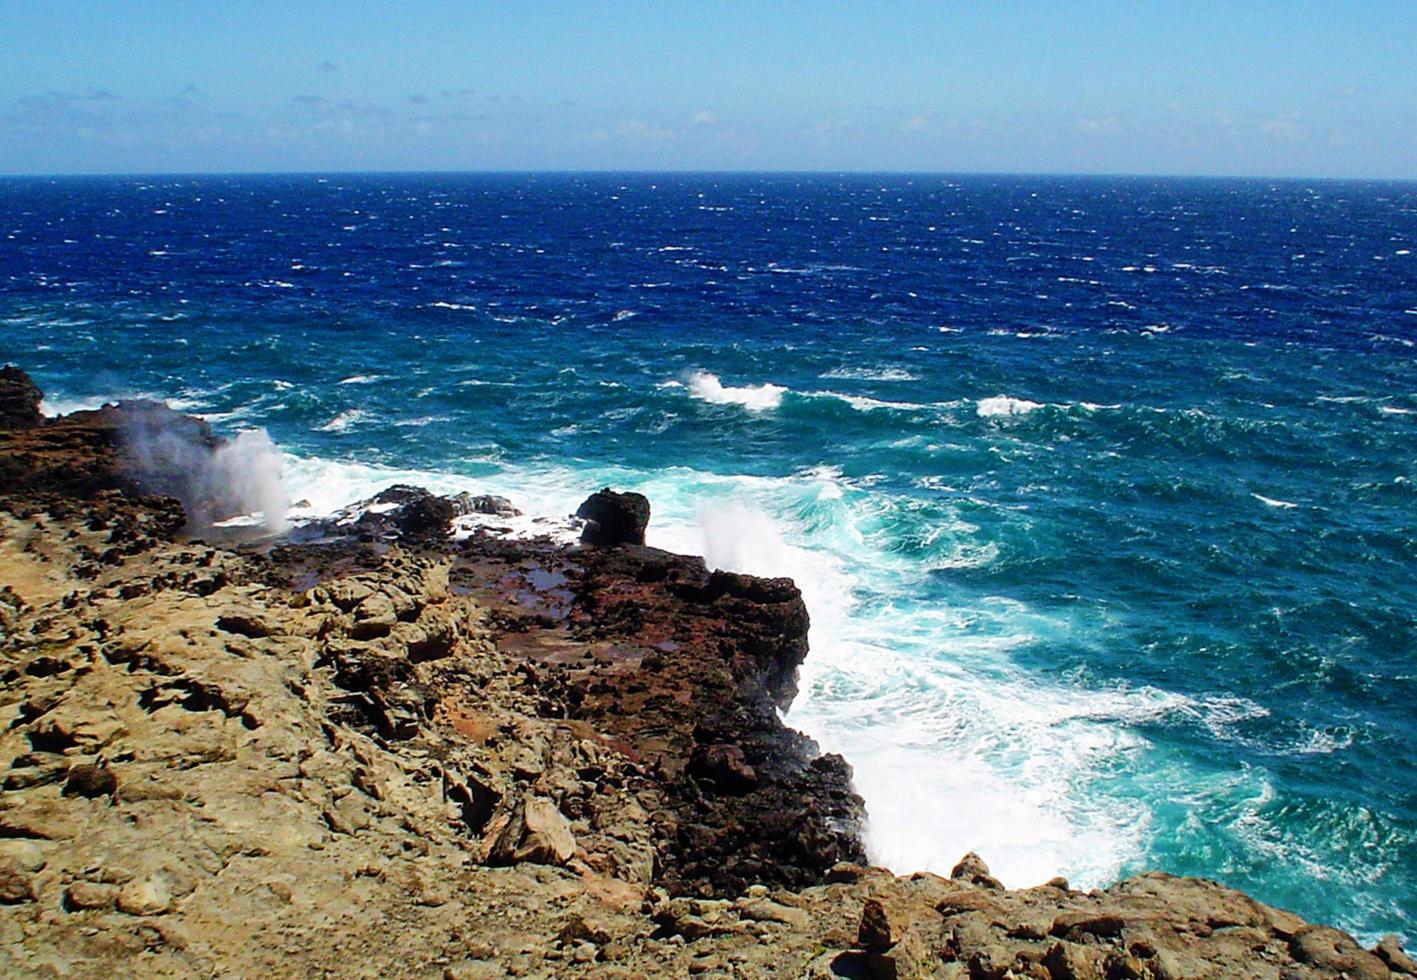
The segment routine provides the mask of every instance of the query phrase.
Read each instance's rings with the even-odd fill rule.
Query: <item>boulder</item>
[[[475,495],[464,492],[452,498],[458,508],[459,514],[476,514],[505,517],[519,516],[521,512],[515,508],[508,498],[496,495]]]
[[[43,393],[22,369],[12,365],[7,365],[0,369],[0,428],[36,428],[44,421],[40,409]]]
[[[566,864],[575,854],[576,842],[569,823],[551,800],[537,796],[529,796],[506,818],[497,822],[488,851],[488,862],[494,864],[512,864],[524,862],[558,865]]]
[[[631,492],[621,493],[605,488],[590,496],[577,510],[576,516],[587,521],[580,542],[591,545],[612,546],[627,544],[644,545],[646,528],[650,518],[650,504],[644,495]]]

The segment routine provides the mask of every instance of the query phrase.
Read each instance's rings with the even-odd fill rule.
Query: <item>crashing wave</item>
[[[732,387],[723,385],[718,376],[706,371],[694,371],[688,377],[688,387],[692,397],[711,404],[736,404],[756,413],[777,408],[781,403],[787,388],[769,383],[753,386]]]

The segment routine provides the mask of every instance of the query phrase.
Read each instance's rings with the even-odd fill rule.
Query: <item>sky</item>
[[[0,174],[437,170],[813,170],[1173,174],[1417,179],[1417,0],[1329,2],[1062,2],[677,2],[363,2],[114,0],[0,0]]]

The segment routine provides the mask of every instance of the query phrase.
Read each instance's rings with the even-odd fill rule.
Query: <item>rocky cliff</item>
[[[792,582],[712,572],[698,559],[652,550],[616,531],[617,544],[565,546],[484,532],[455,542],[445,532],[460,511],[501,509],[493,499],[445,499],[405,488],[357,521],[312,526],[278,542],[209,545],[176,498],[189,484],[132,440],[157,425],[210,452],[220,443],[201,424],[144,404],[44,421],[16,371],[0,397],[0,807],[0,971],[9,976],[204,975],[478,977],[524,976],[959,977],[1417,977],[1417,969],[1393,940],[1366,951],[1348,937],[1209,882],[1151,874],[1086,894],[1058,879],[1028,890],[1004,890],[977,856],[967,856],[951,876],[898,876],[866,866],[849,767],[779,722],[808,644],[808,614]]]

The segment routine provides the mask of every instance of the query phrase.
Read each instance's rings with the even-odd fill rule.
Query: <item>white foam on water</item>
[[[362,409],[349,409],[338,414],[324,424],[317,427],[317,431],[336,433],[343,433],[366,418],[368,414]]]
[[[996,417],[1022,415],[1044,406],[1040,403],[1004,395],[981,398],[977,403],[976,410],[979,417]]]
[[[354,375],[343,379],[338,382],[339,385],[361,385],[374,383],[381,380],[382,376],[378,375]]]
[[[1251,493],[1251,496],[1270,507],[1278,509],[1293,509],[1298,507],[1298,504],[1291,502],[1264,496],[1257,493]]]
[[[718,376],[706,371],[694,371],[687,377],[688,390],[693,398],[713,404],[737,404],[750,411],[759,412],[777,408],[787,388],[769,383],[752,386],[733,387],[723,385]]]
[[[902,411],[917,411],[939,406],[933,406],[916,403],[884,400],[865,396],[853,395],[831,391],[815,391],[805,393],[806,397],[821,398],[832,398],[845,402],[860,411],[873,411],[883,409],[890,409]]]
[[[84,398],[72,398],[61,396],[45,395],[39,406],[41,414],[47,417],[52,418],[70,414],[79,411],[95,410],[100,408],[105,404],[122,400],[124,396],[95,396]]]
[[[1062,873],[1085,885],[1108,882],[1144,846],[1146,814],[1116,801],[1094,801],[1082,786],[1119,757],[1146,744],[1126,727],[1131,720],[1186,709],[1185,698],[1154,690],[1088,691],[1039,681],[1011,664],[1008,651],[1044,630],[1059,629],[1018,604],[1001,600],[983,614],[991,629],[977,630],[979,610],[923,609],[907,601],[862,603],[859,592],[889,591],[912,566],[876,548],[863,518],[870,499],[840,484],[831,473],[813,472],[788,480],[696,476],[676,487],[638,486],[656,502],[651,544],[702,555],[711,566],[760,574],[791,576],[801,589],[812,617],[811,652],[802,670],[800,693],[786,720],[850,761],[869,812],[867,842],[871,858],[899,872],[930,870],[946,873],[966,850],[978,850],[1007,885],[1031,885]]]
[[[918,380],[917,376],[905,369],[892,367],[860,368],[843,367],[831,370],[819,376],[824,379],[842,379],[893,382],[908,382]]]

